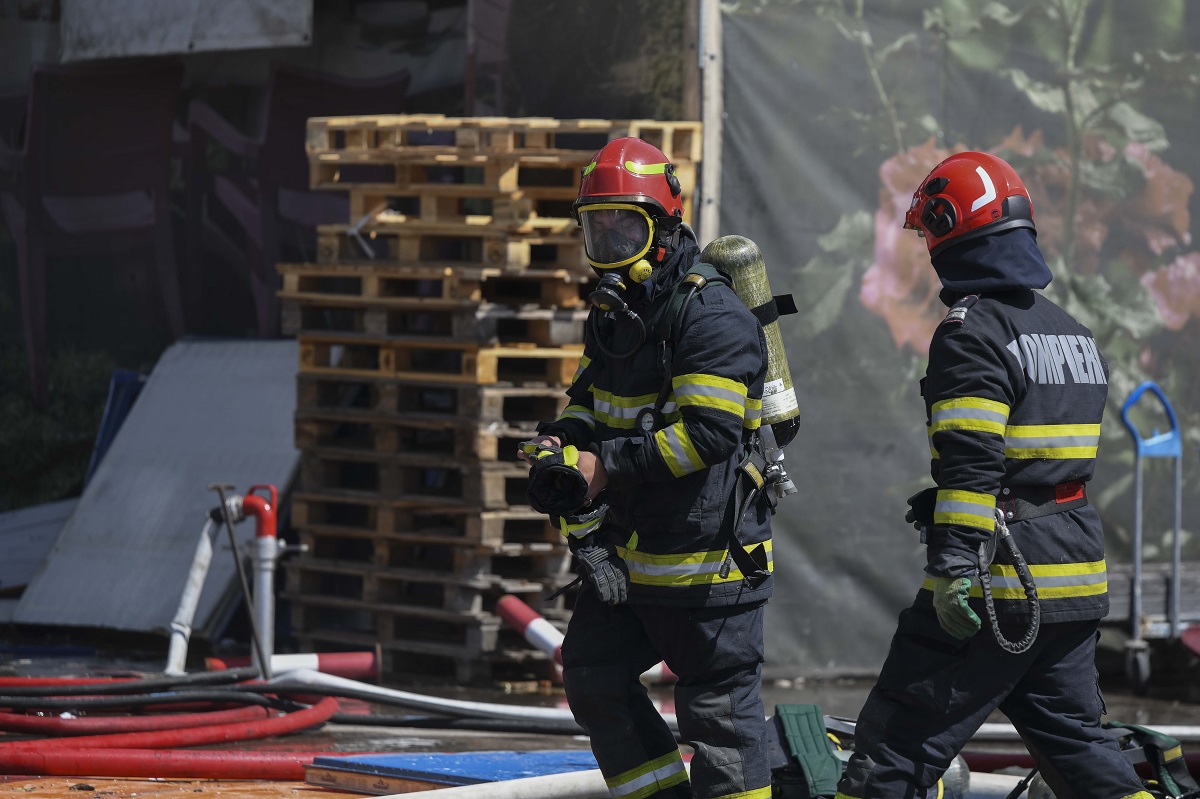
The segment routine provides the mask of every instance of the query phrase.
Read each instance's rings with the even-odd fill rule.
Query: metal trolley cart
[[[1121,419],[1133,439],[1135,450],[1135,520],[1130,579],[1129,614],[1128,621],[1130,637],[1126,643],[1125,662],[1126,673],[1135,692],[1140,694],[1146,691],[1151,671],[1150,660],[1150,640],[1178,640],[1185,627],[1200,620],[1200,616],[1186,618],[1181,608],[1182,439],[1176,416],[1170,403],[1158,385],[1150,381],[1140,384],[1130,395],[1121,408]],[[1146,458],[1174,458],[1174,522],[1171,544],[1170,572],[1163,604],[1159,604],[1157,595],[1148,609],[1145,595],[1146,575],[1143,560],[1144,535],[1143,530],[1144,487],[1143,464]],[[1152,393],[1162,405],[1172,427],[1167,433],[1160,433],[1156,428],[1152,436],[1144,438],[1129,417],[1129,412],[1147,392]]]

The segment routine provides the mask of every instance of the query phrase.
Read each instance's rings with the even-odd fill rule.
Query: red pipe
[[[50,749],[54,748],[129,749],[152,749],[225,743],[264,738],[291,733],[321,724],[336,713],[338,705],[336,697],[326,697],[315,705],[284,716],[255,721],[195,728],[85,736],[77,738],[6,742],[0,743],[0,749]]]
[[[99,733],[134,732],[207,726],[269,718],[270,710],[260,706],[243,706],[230,710],[191,714],[180,713],[150,716],[96,716],[69,718],[35,716],[12,713],[0,713],[0,731],[32,733],[49,736],[79,736]]]
[[[276,537],[276,528],[277,488],[272,485],[253,485],[242,499],[243,513],[256,519],[256,537]],[[270,500],[252,493],[260,488],[270,492]]]
[[[316,756],[327,756],[329,752],[307,753],[224,751],[187,751],[140,749],[112,750],[108,749],[44,750],[0,750],[0,773],[49,776],[142,777],[193,779],[227,779],[304,781],[304,764],[310,764]]]
[[[376,651],[283,654],[274,654],[271,659],[272,673],[277,674],[299,668],[306,668],[326,674],[357,680],[375,679],[379,672],[380,653]],[[217,658],[205,658],[205,670],[216,671],[245,666],[252,664],[252,659],[245,656]]]
[[[145,679],[136,677],[109,677],[79,678],[19,677],[0,677],[0,690],[4,687],[27,687],[96,684]]]

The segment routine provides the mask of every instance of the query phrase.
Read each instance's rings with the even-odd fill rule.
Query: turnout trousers
[[[1032,648],[1019,656],[1001,650],[986,619],[979,634],[960,642],[941,630],[932,607],[917,605],[903,611],[883,669],[857,720],[854,751],[838,790],[837,799],[923,799],[934,794],[933,786],[966,742],[998,707],[1013,723],[1057,799],[1151,799],[1118,745],[1099,728],[1104,706],[1097,681],[1095,654],[1098,620],[1043,624]],[[1011,641],[1020,634],[1004,623],[1002,630]]]
[[[563,677],[566,695],[575,720],[590,734],[592,749],[614,799],[771,799],[771,775],[765,744],[767,725],[760,695],[764,604],[696,608],[624,604],[612,607],[601,602],[587,586],[578,597],[562,647]],[[679,677],[674,693],[680,738],[693,747],[690,782],[673,732],[656,709],[639,676],[661,660]]]

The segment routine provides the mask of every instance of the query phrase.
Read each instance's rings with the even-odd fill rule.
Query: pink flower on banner
[[[1143,189],[1124,210],[1127,224],[1142,233],[1150,250],[1156,255],[1161,255],[1170,248],[1190,245],[1190,217],[1188,205],[1194,184],[1186,174],[1173,169],[1138,142],[1130,142],[1125,149],[1126,155],[1142,167],[1146,179]]]
[[[1150,293],[1165,324],[1171,330],[1181,330],[1192,315],[1200,313],[1200,253],[1191,252],[1178,257],[1168,265],[1142,275],[1141,281]]]
[[[926,244],[915,232],[903,229],[904,217],[911,203],[913,192],[932,168],[950,155],[951,151],[935,147],[932,138],[924,144],[894,156],[881,164],[879,171],[881,182],[879,205],[875,217],[874,263],[864,274],[859,296],[864,307],[885,320],[898,350],[907,347],[920,354],[926,353],[933,332],[946,311],[937,298],[941,286],[930,263]]]

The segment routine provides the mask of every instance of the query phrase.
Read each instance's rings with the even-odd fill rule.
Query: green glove
[[[961,640],[968,639],[980,630],[981,624],[979,617],[968,605],[969,590],[971,586],[971,578],[964,576],[955,578],[941,577],[933,577],[933,604],[941,627],[950,635]]]

